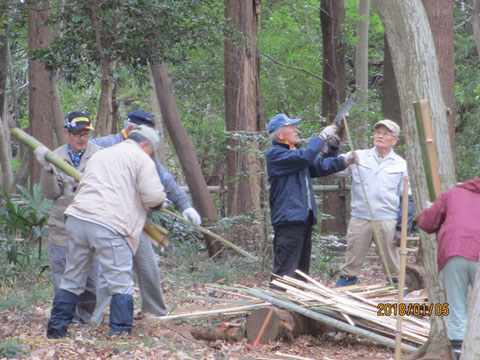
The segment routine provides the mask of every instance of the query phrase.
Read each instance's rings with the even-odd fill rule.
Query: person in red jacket
[[[418,224],[419,228],[430,234],[437,233],[438,252],[437,257],[438,267],[443,280],[449,307],[449,314],[447,318],[447,330],[454,352],[460,352],[467,324],[467,296],[469,283],[473,286],[479,262],[480,244],[480,191],[480,179],[472,179],[444,193],[429,207],[418,216]]]

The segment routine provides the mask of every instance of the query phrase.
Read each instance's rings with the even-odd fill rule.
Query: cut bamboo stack
[[[271,295],[289,301],[306,308],[345,322],[351,325],[376,332],[385,336],[393,336],[396,326],[396,318],[392,312],[391,316],[379,315],[379,306],[382,310],[382,304],[396,305],[397,290],[392,286],[386,286],[385,284],[355,285],[338,288],[328,288],[307,275],[297,270],[298,274],[307,281],[303,281],[285,276],[271,282],[272,284],[286,290],[285,292],[267,291]],[[429,322],[413,316],[404,316],[403,339],[415,344],[421,345],[427,340],[429,332]],[[419,304],[424,302],[425,298],[415,298],[413,299],[405,299],[408,308],[408,302]]]
[[[290,311],[294,311],[317,320],[335,323],[337,328],[368,338],[373,341],[392,347],[395,343],[394,338],[396,327],[396,318],[393,312],[393,306],[397,306],[397,288],[384,283],[355,285],[338,288],[328,288],[302,272],[297,271],[304,281],[286,276],[273,280],[272,283],[285,291],[278,291],[268,288],[250,288],[242,285],[228,286],[211,284],[214,291],[226,296],[235,298],[235,306],[217,308],[204,311],[187,312],[178,314],[173,314],[159,319],[166,320],[200,318],[209,317],[221,317],[236,316],[264,307],[275,305]],[[430,325],[428,320],[412,316],[403,316],[402,350],[410,352],[427,341]],[[403,299],[406,306],[411,303],[418,308],[427,301],[425,297]],[[388,316],[380,315],[379,310],[383,305],[388,304],[392,310],[392,314]],[[214,302],[221,302],[220,298],[202,298],[208,301],[210,299]],[[222,299],[226,304],[232,299]]]

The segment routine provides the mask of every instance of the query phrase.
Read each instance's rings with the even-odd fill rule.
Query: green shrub
[[[12,339],[8,339],[1,342],[0,343],[0,357],[3,357],[9,359],[15,358],[19,358],[19,357],[27,354],[28,352],[27,351],[21,343],[16,340]]]

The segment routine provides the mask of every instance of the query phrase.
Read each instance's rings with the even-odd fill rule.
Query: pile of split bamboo
[[[307,275],[297,271],[304,281],[286,276],[273,280],[272,283],[285,291],[278,291],[267,288],[249,288],[241,285],[231,286],[211,285],[216,292],[236,299],[204,298],[200,300],[219,302],[234,302],[235,306],[216,308],[208,310],[169,315],[161,319],[165,320],[202,318],[219,316],[223,318],[230,316],[235,316],[272,305],[294,312],[356,335],[365,337],[375,342],[391,347],[395,346],[396,319],[393,308],[397,308],[397,298],[398,290],[393,286],[385,284],[365,284],[349,286],[340,288],[328,288]],[[429,332],[429,320],[413,316],[403,316],[402,339],[402,350],[409,352],[413,351],[427,341]],[[426,304],[426,297],[411,297],[403,300],[407,309],[410,303],[416,307]]]
[[[289,277],[283,277],[273,281],[272,284],[284,289],[286,293],[278,292],[254,290],[263,293],[262,299],[268,301],[268,296],[283,300],[307,309],[347,323],[352,326],[368,330],[386,336],[393,336],[396,329],[396,317],[394,313],[399,309],[396,303],[398,290],[393,286],[382,284],[356,285],[339,288],[328,288],[302,272],[296,271],[306,280],[303,281]],[[427,340],[429,332],[429,322],[414,316],[403,316],[402,338],[414,344],[422,345]],[[414,307],[418,307],[427,300],[422,297],[405,299],[406,309],[410,310]],[[384,314],[392,313],[389,317]],[[409,302],[412,306],[408,307]]]

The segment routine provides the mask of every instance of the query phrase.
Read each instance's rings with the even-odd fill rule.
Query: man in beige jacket
[[[67,218],[65,227],[70,238],[66,268],[59,288],[56,292],[47,331],[47,338],[63,338],[72,319],[79,296],[84,290],[89,269],[95,257],[99,262],[104,276],[113,295],[110,304],[110,330],[112,334],[120,335],[124,332],[130,333],[133,325],[133,299],[132,256],[138,247],[139,237],[145,223],[148,209],[160,207],[166,197],[164,190],[156,171],[154,162],[151,158],[160,139],[157,130],[141,125],[132,131],[126,141],[97,153],[91,158],[72,202],[65,212]]]
[[[39,147],[33,153],[44,169],[41,174],[41,187],[43,195],[52,201],[51,209],[48,222],[49,233],[48,237],[49,253],[49,264],[54,290],[58,289],[65,269],[68,245],[68,236],[65,230],[63,213],[72,200],[74,195],[76,185],[73,179],[55,167],[44,158],[49,151],[47,147]],[[94,144],[89,143],[89,137],[93,128],[87,115],[81,112],[76,111],[68,114],[65,119],[64,134],[68,143],[56,149],[53,153],[83,173],[87,162],[92,155],[102,148]],[[96,306],[96,295],[98,279],[98,262],[95,262],[91,268],[87,280],[85,291],[79,297],[75,317],[79,322],[88,323]]]

